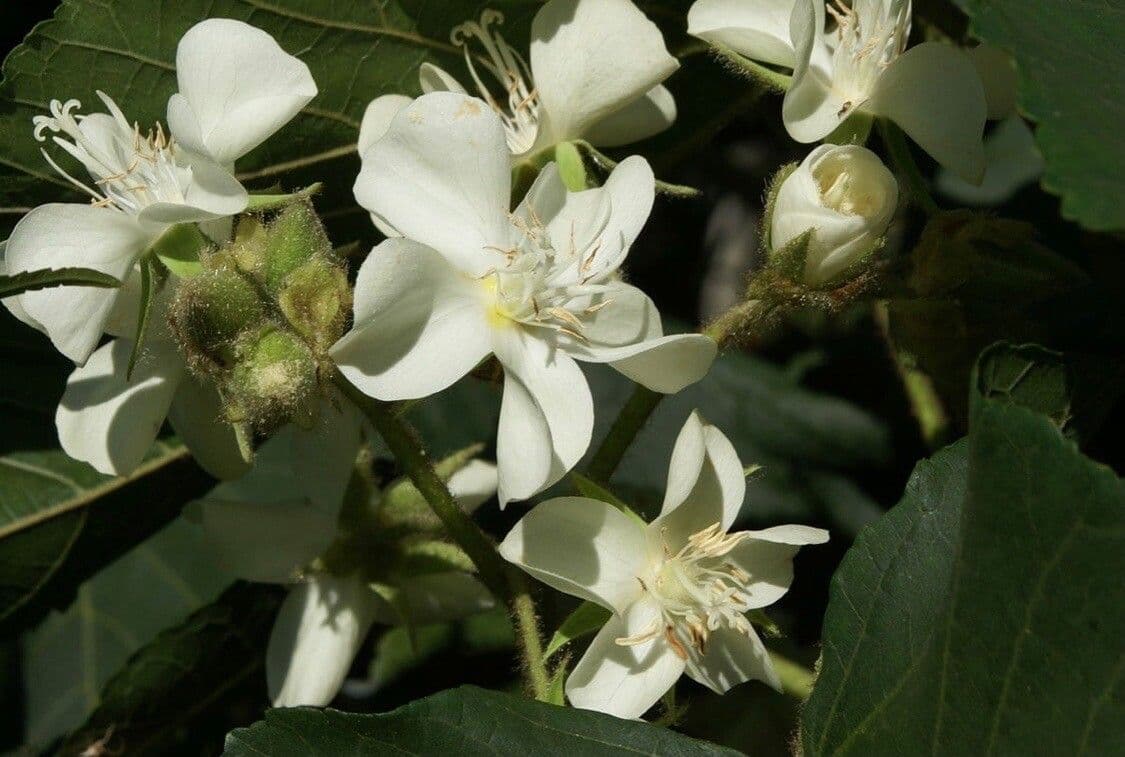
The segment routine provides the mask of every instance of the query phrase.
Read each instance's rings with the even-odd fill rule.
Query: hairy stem
[[[881,137],[896,172],[906,180],[908,192],[926,215],[933,215],[940,212],[940,208],[930,193],[926,181],[913,157],[903,132],[899,127],[886,119],[879,119],[879,128]]]
[[[549,678],[544,664],[534,605],[525,577],[501,557],[492,541],[457,503],[443,480],[438,476],[415,431],[397,414],[392,406],[366,396],[337,371],[333,378],[335,384],[353,404],[363,412],[379,433],[396,459],[442,523],[447,533],[471,559],[481,579],[493,594],[510,604],[517,627],[517,635],[522,648],[529,685],[536,698],[543,699],[547,696]]]
[[[816,677],[813,671],[790,659],[769,649],[769,654],[774,667],[779,677],[785,693],[801,701],[807,700],[812,691]]]

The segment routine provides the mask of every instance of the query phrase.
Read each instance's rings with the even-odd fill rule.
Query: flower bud
[[[270,292],[277,292],[291,273],[315,256],[331,253],[331,245],[320,222],[307,197],[289,204],[269,225],[262,238],[264,258],[261,272],[262,280]]]
[[[298,336],[273,327],[266,327],[256,332],[248,332],[241,337],[236,348],[236,364],[227,383],[228,393],[235,406],[233,415],[262,433],[268,433],[289,421],[300,422],[310,420],[315,406],[318,383],[316,362],[310,350]]]
[[[204,371],[230,365],[233,359],[233,343],[240,333],[257,324],[267,315],[257,290],[233,266],[220,259],[221,254],[209,257],[208,264],[216,266],[183,281],[178,289],[169,314],[171,324],[193,366]]]
[[[315,256],[288,275],[278,295],[278,304],[287,321],[304,337],[318,349],[326,350],[340,338],[351,306],[351,293],[345,271],[323,256]]]
[[[811,229],[804,269],[806,285],[817,288],[836,283],[878,248],[896,208],[898,192],[896,179],[874,153],[859,145],[822,145],[813,151],[781,184],[770,213],[770,249],[775,252]]]

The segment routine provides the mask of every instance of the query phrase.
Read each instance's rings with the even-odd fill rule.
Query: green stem
[[[774,667],[781,681],[783,690],[787,694],[801,701],[807,700],[812,692],[816,676],[812,671],[800,664],[771,650],[769,654]]]
[[[538,700],[548,697],[549,679],[544,662],[534,606],[527,583],[522,574],[501,557],[492,541],[457,503],[445,483],[436,473],[415,431],[396,412],[394,407],[366,396],[336,370],[333,381],[346,397],[366,415],[415,486],[440,520],[449,535],[471,559],[482,581],[494,595],[507,601],[511,606],[524,656],[530,688]]]
[[[637,434],[665,396],[637,384],[632,395],[619,413],[610,430],[599,446],[592,459],[588,471],[590,478],[597,482],[604,483],[608,482]]]
[[[912,198],[927,215],[933,215],[940,212],[940,208],[929,192],[926,180],[917,166],[903,132],[898,126],[886,119],[879,119],[880,134],[892,163],[899,175],[905,178],[908,190]]]

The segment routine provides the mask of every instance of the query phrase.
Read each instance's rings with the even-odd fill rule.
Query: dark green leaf
[[[385,714],[363,715],[307,708],[272,710],[254,726],[233,731],[227,737],[225,754],[231,757],[267,754],[272,757],[396,753],[482,755],[589,757],[627,752],[660,755],[734,755],[738,753],[641,722],[622,720],[598,713],[550,705],[499,692],[471,687],[463,687],[430,696]]]
[[[42,747],[80,726],[98,705],[102,688],[133,654],[162,631],[183,621],[188,615],[214,599],[231,581],[230,575],[218,565],[201,528],[180,518],[97,573],[78,588],[76,600],[63,612],[52,613],[24,638],[21,669],[25,693],[25,744]]]
[[[82,727],[68,738],[59,753],[66,755],[83,755],[95,744],[102,743],[109,754],[162,755],[182,745],[183,740],[197,738],[192,721],[249,681],[261,690],[266,644],[284,592],[280,587],[239,583],[227,590],[218,600],[191,615],[182,625],[163,632],[139,651],[105,686],[100,704]]]
[[[13,275],[0,275],[0,298],[18,295],[24,292],[65,285],[76,286],[89,286],[103,288],[113,288],[121,286],[121,282],[114,277],[96,270],[81,268],[62,268],[58,269],[47,269],[25,272]]]
[[[806,754],[1113,754],[1125,748],[1125,687],[1121,649],[1125,627],[1125,486],[1111,471],[1083,457],[1048,419],[1012,402],[984,399],[974,412],[970,437],[922,464],[902,502],[858,539],[834,577],[825,625],[821,676],[804,712],[802,740]]]
[[[1060,428],[1064,428],[1071,416],[1072,377],[1062,355],[1035,345],[1015,346],[1003,342],[984,350],[976,367],[973,396],[976,401],[1010,403],[1026,407],[1046,415]]]
[[[553,635],[544,653],[544,659],[548,659],[567,644],[575,639],[594,633],[602,627],[609,619],[611,615],[610,611],[593,602],[585,601],[568,616]]]
[[[1038,123],[1036,140],[1047,164],[1042,186],[1062,196],[1062,215],[1095,230],[1125,229],[1125,205],[1120,200],[1125,194],[1125,147],[1118,132],[1125,119],[1125,103],[1119,95],[1120,83],[1125,75],[1125,47],[1122,32],[1125,27],[1125,5],[1103,0],[955,0],[972,17],[970,31],[979,39],[1012,53],[1019,73],[1019,102],[1023,111]]]
[[[155,263],[151,258],[147,257],[140,262],[141,286],[138,317],[134,337],[133,348],[131,352],[127,369],[127,380],[131,380],[137,359],[142,354],[150,320],[152,309],[156,294],[163,282],[155,281],[154,273]]]
[[[153,456],[128,477],[113,478],[102,475],[59,452],[21,452],[0,457],[0,488],[4,493],[0,517],[0,629],[8,632],[35,622],[46,610],[70,603],[79,584],[172,520],[186,502],[205,493],[215,481],[198,467],[185,448],[159,443]]]

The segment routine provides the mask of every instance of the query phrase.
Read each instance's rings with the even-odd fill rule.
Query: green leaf
[[[197,224],[185,223],[170,227],[151,245],[150,249],[164,267],[177,277],[188,278],[202,272],[202,265],[200,261],[200,253],[211,246],[211,243],[201,232]]]
[[[127,380],[131,380],[137,359],[142,354],[148,330],[152,308],[157,293],[163,282],[154,280],[155,276],[155,262],[147,256],[140,263],[141,284],[138,317],[134,337],[134,341],[127,368]]]
[[[215,481],[198,467],[185,448],[158,443],[153,455],[128,477],[107,477],[59,452],[19,452],[0,457],[0,487],[4,492],[4,507],[0,509],[0,629],[8,632],[35,622],[48,609],[66,606],[73,598],[76,587],[110,562],[175,518],[184,503],[205,493]]]
[[[1119,199],[1125,195],[1125,148],[1119,136],[1120,123],[1125,122],[1125,103],[1119,95],[1120,83],[1125,75],[1125,46],[1121,32],[1125,27],[1125,8],[1120,3],[1097,0],[955,0],[972,17],[970,31],[981,40],[1012,53],[1019,73],[1019,104],[1026,115],[1037,122],[1036,141],[1047,164],[1042,186],[1062,197],[1062,215],[1094,230],[1125,229],[1125,205]]]
[[[389,752],[432,754],[540,756],[617,755],[623,752],[668,755],[734,755],[738,753],[641,722],[628,721],[593,712],[555,706],[499,692],[465,686],[427,697],[385,714],[364,715],[306,708],[270,710],[263,720],[250,727],[233,731],[227,736],[225,754],[231,757],[267,754],[273,757],[384,753]]]
[[[78,588],[76,600],[63,612],[53,613],[24,637],[21,669],[26,695],[26,743],[43,747],[81,725],[99,704],[102,688],[127,660],[161,631],[176,624],[217,596],[230,582],[231,578],[216,562],[201,528],[180,518],[97,573]]]
[[[118,753],[134,755],[160,755],[185,749],[182,742],[200,738],[193,721],[247,683],[257,690],[262,687],[265,652],[272,625],[285,591],[279,587],[237,583],[211,604],[192,614],[181,625],[165,631],[137,652],[121,671],[111,678],[102,692],[101,703],[84,724],[64,742],[59,754],[80,755],[105,738],[106,747]]]
[[[999,343],[985,350],[981,355],[975,371],[974,400],[986,402],[1011,403],[1032,409],[1047,416],[1060,428],[1064,428],[1071,418],[1072,377],[1062,355],[1035,345],[1016,346],[1006,343]]]
[[[96,270],[81,268],[63,268],[59,269],[45,269],[25,272],[13,275],[0,275],[0,298],[18,295],[24,292],[65,285],[76,286],[89,286],[101,288],[113,288],[121,286],[121,282],[114,277]]]
[[[1120,752],[1125,742],[1125,686],[1122,682],[1121,640],[1125,633],[1125,487],[1113,472],[1083,457],[1048,418],[1011,402],[986,398],[976,408],[969,437],[919,466],[902,501],[883,520],[862,533],[833,578],[825,624],[822,672],[803,716],[802,740],[806,754],[1096,754]]]
[[[609,619],[611,615],[610,611],[593,602],[585,601],[568,616],[553,635],[543,655],[545,660],[551,657],[571,641],[593,633],[600,629]]]

